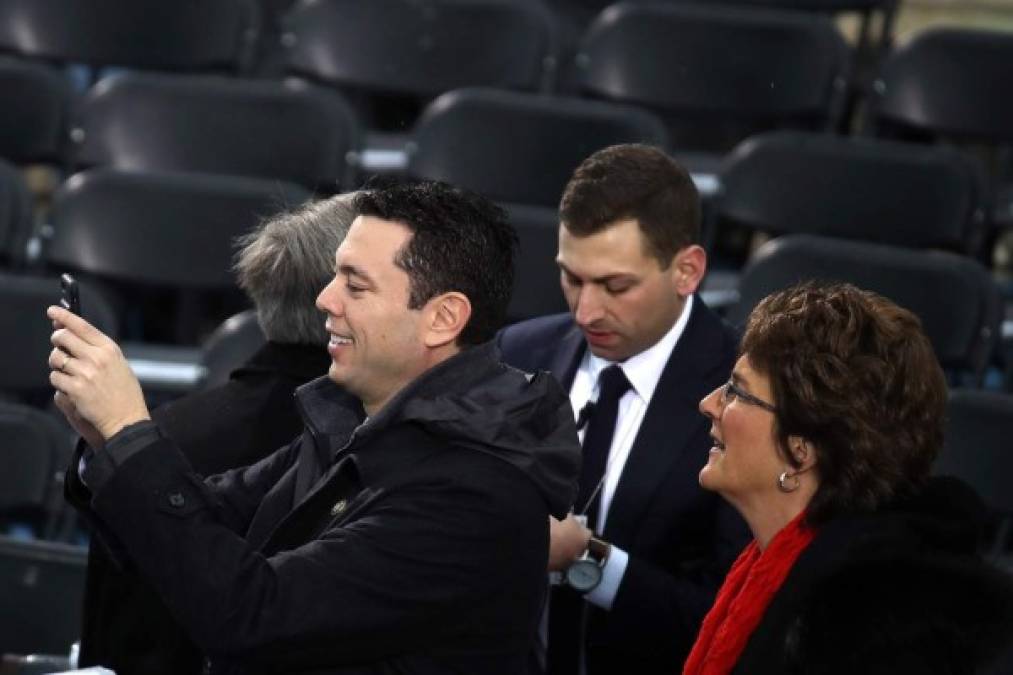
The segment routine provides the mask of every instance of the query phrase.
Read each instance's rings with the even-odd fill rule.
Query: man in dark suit
[[[568,390],[582,436],[584,456],[575,514],[551,525],[550,569],[564,572],[564,581],[552,594],[548,612],[546,670],[552,675],[678,672],[727,569],[746,542],[748,533],[740,518],[697,484],[711,445],[708,423],[697,411],[698,400],[728,379],[736,352],[737,337],[694,295],[706,270],[706,255],[699,241],[700,203],[690,175],[660,151],[643,145],[620,145],[597,152],[579,166],[561,198],[558,257],[562,287],[572,313],[532,319],[503,330],[498,339],[506,362],[526,370],[550,370]]]

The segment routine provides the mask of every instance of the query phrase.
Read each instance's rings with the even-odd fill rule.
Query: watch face
[[[579,592],[587,592],[594,589],[600,583],[602,576],[602,571],[598,563],[593,560],[587,559],[579,559],[571,564],[567,569],[565,575],[567,584],[575,590]]]

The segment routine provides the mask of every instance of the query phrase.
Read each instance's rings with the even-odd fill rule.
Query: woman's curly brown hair
[[[846,284],[826,285],[807,283],[768,296],[751,312],[740,348],[752,367],[770,379],[776,408],[775,435],[785,459],[795,467],[799,465],[787,449],[789,436],[806,438],[815,452],[819,486],[807,509],[807,520],[814,525],[843,514],[872,511],[897,498],[910,494],[924,484],[943,441],[947,381],[917,316],[881,296]]]

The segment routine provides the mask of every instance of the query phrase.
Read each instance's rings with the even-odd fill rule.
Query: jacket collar
[[[327,372],[329,357],[322,345],[315,345],[272,342],[268,341],[250,357],[251,358],[229,375],[231,380],[248,373],[259,372],[282,373],[306,381]]]
[[[498,350],[492,342],[465,349],[428,370],[404,387],[374,416],[367,420],[361,401],[325,376],[316,379],[298,388],[295,394],[304,422],[316,440],[319,450],[323,451],[322,463],[327,464],[336,454],[350,445],[401,419],[406,403],[416,398],[428,398],[451,391],[463,390],[488,375],[490,367],[498,363]]]

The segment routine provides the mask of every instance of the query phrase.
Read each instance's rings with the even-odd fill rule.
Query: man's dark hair
[[[436,181],[418,181],[392,184],[365,190],[355,200],[354,208],[358,214],[397,222],[406,226],[413,234],[394,260],[409,276],[409,309],[419,309],[432,298],[442,293],[456,291],[468,297],[472,307],[470,319],[458,338],[458,345],[475,345],[489,340],[504,322],[513,284],[514,260],[517,237],[503,209],[476,193]]]
[[[663,269],[667,269],[677,252],[699,240],[701,212],[698,192],[688,172],[657,148],[639,144],[624,144],[605,148],[594,153],[577,168],[564,190],[560,205],[560,219],[570,233],[578,237],[596,234],[620,220],[637,219],[648,248],[647,252],[658,260]]]

